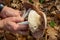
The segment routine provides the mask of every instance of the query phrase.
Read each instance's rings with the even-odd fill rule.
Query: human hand
[[[5,6],[2,10],[0,14],[0,15],[2,18],[11,17],[15,17],[20,16],[21,12],[22,11],[15,10],[9,7]]]
[[[10,17],[8,18],[2,19],[0,22],[4,29],[7,30],[12,31],[10,32],[15,32],[26,29],[27,27],[27,25],[18,24],[18,22],[20,22],[24,21],[24,19],[20,17]]]

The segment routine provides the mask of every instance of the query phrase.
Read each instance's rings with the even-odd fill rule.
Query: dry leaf
[[[56,38],[57,32],[54,28],[50,27],[48,27],[47,32],[48,35],[54,39]]]

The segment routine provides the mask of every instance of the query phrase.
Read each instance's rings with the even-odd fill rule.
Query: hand
[[[21,30],[22,29],[26,29],[27,25],[19,25],[18,22],[20,22],[24,21],[24,19],[20,17],[10,17],[8,18],[7,18],[0,20],[0,24],[2,25],[5,30],[8,30],[12,32],[16,32]]]
[[[5,6],[2,10],[0,14],[0,15],[2,18],[11,17],[15,17],[20,16],[21,12],[22,11],[15,10],[9,7]]]

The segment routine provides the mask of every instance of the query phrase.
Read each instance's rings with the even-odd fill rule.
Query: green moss
[[[55,24],[54,20],[53,22],[52,20],[49,24],[50,26],[54,28]]]
[[[39,4],[40,2],[41,4],[46,0],[39,0]]]

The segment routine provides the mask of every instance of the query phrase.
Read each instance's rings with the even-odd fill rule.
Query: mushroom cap
[[[32,9],[29,14],[28,16],[29,28],[33,37],[38,38],[43,37],[45,30],[45,29],[47,25],[47,19],[45,13],[39,10],[37,7],[30,3],[24,2],[23,5],[27,10],[30,8]],[[34,29],[36,30],[33,30],[35,25],[36,26],[38,26]],[[38,20],[41,19],[40,21]],[[32,11],[33,11],[33,12],[32,13]],[[36,15],[36,13],[37,13],[37,14]],[[36,17],[37,17],[37,18],[36,19]],[[42,21],[41,22],[41,20],[42,20]]]

